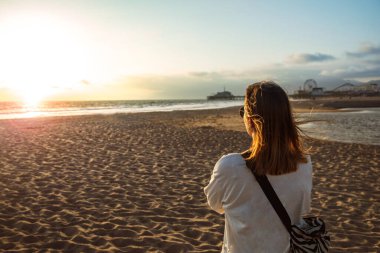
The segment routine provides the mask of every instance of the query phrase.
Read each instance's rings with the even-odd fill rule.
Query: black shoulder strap
[[[275,192],[268,179],[267,176],[260,176],[253,173],[260,186],[274,209],[281,220],[285,227],[289,232],[290,234],[291,228],[291,221],[289,216],[286,210]]]

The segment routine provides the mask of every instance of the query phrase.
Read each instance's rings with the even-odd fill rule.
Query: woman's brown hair
[[[252,143],[249,150],[242,154],[250,168],[259,175],[263,175],[267,174],[274,175],[279,175],[291,172],[296,171],[298,162],[306,162],[305,153],[300,136],[300,131],[294,120],[287,95],[281,87],[272,81],[263,81],[247,86],[244,106],[245,116],[253,133]]]

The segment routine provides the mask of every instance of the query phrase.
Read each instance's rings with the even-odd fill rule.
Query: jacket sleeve
[[[310,213],[311,211],[312,188],[313,184],[312,179],[312,164],[311,159],[309,155],[306,156],[307,162],[307,163],[303,165],[303,175],[302,180],[305,184],[304,189],[302,207],[302,211],[301,215],[306,215]]]
[[[313,180],[312,176],[313,168],[311,158],[310,156],[307,156],[307,161],[309,166],[308,167],[308,186],[309,186],[308,190],[308,194],[309,200],[306,207],[305,213],[310,213],[311,211],[311,204],[312,194]]]
[[[223,171],[221,163],[220,159],[216,164],[213,170],[213,172],[209,183],[204,189],[205,194],[207,198],[208,205],[215,211],[221,214],[225,213],[224,212],[223,205],[224,191],[226,177],[224,172]]]

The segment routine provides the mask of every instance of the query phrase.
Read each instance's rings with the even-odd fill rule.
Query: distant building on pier
[[[213,95],[207,96],[207,100],[243,100],[244,98],[244,96],[234,96],[231,92],[227,91],[224,89],[225,90],[221,92],[217,92],[217,93]]]

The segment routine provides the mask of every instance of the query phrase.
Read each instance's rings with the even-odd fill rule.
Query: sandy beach
[[[236,108],[213,110],[68,117],[37,118],[0,121],[0,252],[212,252],[220,252],[223,237],[224,217],[210,210],[202,189],[208,183],[214,164],[222,154],[242,151],[248,147],[249,141]],[[312,211],[324,217],[332,237],[332,252],[380,252],[380,219],[379,146],[322,141],[309,139],[306,144],[311,150],[314,169]]]

